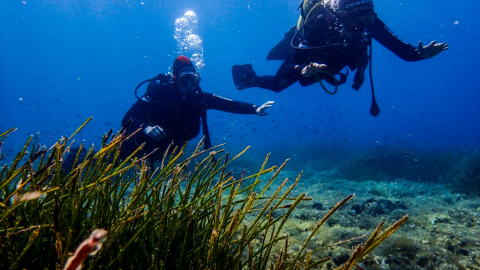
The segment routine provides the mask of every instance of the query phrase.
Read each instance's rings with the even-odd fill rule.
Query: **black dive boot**
[[[243,90],[243,89],[252,87],[252,80],[258,77],[253,69],[251,64],[246,64],[244,65],[234,65],[232,68],[232,74],[234,82],[235,85],[238,90]]]

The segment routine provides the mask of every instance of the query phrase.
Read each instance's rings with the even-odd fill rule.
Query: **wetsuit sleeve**
[[[127,127],[127,134],[135,131],[139,128],[142,127],[149,126],[150,124],[148,120],[149,106],[152,106],[146,102],[138,101],[127,111],[122,121],[122,125],[123,125],[130,119],[132,119],[132,123]],[[142,131],[136,134],[141,137],[145,136]]]
[[[211,109],[223,111],[232,113],[241,114],[255,114],[258,107],[256,105],[249,103],[231,100],[211,93],[207,93],[203,92],[203,103],[206,110]]]
[[[384,22],[377,18],[375,21],[374,28],[373,38],[385,47],[402,59],[406,61],[415,61],[424,60],[419,55],[416,47],[415,47],[410,44],[406,43],[401,40],[386,26]]]

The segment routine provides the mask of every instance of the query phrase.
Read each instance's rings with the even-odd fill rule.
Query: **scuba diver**
[[[126,158],[144,142],[147,143],[139,155],[150,154],[154,149],[159,148],[156,152],[150,155],[148,159],[152,169],[154,161],[161,160],[169,145],[173,142],[173,146],[183,146],[185,142],[194,138],[199,134],[201,121],[204,138],[204,149],[212,148],[207,123],[207,110],[211,109],[240,114],[256,114],[261,116],[266,115],[266,109],[272,107],[274,101],[269,101],[260,106],[252,104],[228,99],[211,93],[203,92],[199,85],[201,79],[189,58],[182,56],[178,56],[173,63],[173,76],[169,74],[160,74],[152,79],[144,81],[137,86],[135,93],[138,100],[128,111],[121,122],[124,127],[131,118],[132,122],[126,128],[127,134],[135,131],[140,128],[144,129],[122,144],[121,157]],[[139,98],[137,92],[140,86],[148,82],[147,92]]]
[[[372,83],[371,62],[372,50],[372,38],[378,42],[405,61],[418,61],[432,57],[449,48],[447,44],[434,41],[425,46],[421,42],[415,47],[402,41],[377,17],[372,0],[304,0],[299,7],[301,13],[297,26],[292,27],[285,35],[284,39],[277,44],[268,54],[267,60],[284,60],[275,76],[257,76],[250,64],[232,66],[232,73],[235,86],[239,90],[252,87],[258,87],[280,92],[298,81],[303,87],[319,82],[327,93],[332,94],[336,93],[338,86],[346,82],[348,73],[340,73],[346,67],[355,72],[353,89],[359,90],[364,81],[364,72],[370,61],[370,79]],[[375,100],[373,85],[372,85],[372,104],[370,112],[373,116],[377,116],[380,110]],[[328,91],[323,84],[322,80],[334,86],[336,91]],[[338,80],[335,76],[339,76]]]

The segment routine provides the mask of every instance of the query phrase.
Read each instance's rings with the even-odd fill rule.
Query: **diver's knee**
[[[285,89],[287,88],[285,87],[281,87],[275,86],[274,88],[273,86],[271,90],[277,93],[278,93],[284,90]]]
[[[287,88],[293,84],[291,81],[284,79],[272,85],[271,90],[272,90],[277,93],[282,91]]]

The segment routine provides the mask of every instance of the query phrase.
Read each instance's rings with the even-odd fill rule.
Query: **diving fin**
[[[297,26],[293,26],[284,36],[284,37],[275,47],[271,49],[266,59],[269,60],[285,60],[289,57],[287,56],[295,51],[294,50],[291,46],[291,42],[296,32],[297,28]]]
[[[251,81],[257,76],[254,70],[253,69],[251,64],[247,64],[243,65],[236,65],[232,66],[232,75],[235,86],[238,90],[243,90],[243,89],[251,87]]]

